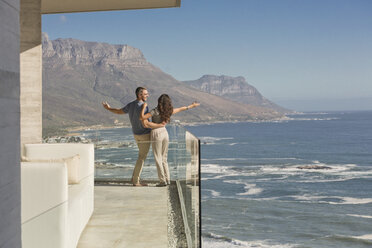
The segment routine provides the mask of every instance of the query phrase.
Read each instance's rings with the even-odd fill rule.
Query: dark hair
[[[146,90],[146,88],[142,87],[137,87],[135,93],[136,94],[136,98],[140,97],[139,96],[139,94],[141,94],[143,90]]]
[[[161,118],[161,120],[165,122],[169,122],[170,120],[171,115],[173,114],[173,110],[172,101],[170,97],[166,94],[162,94],[158,99],[158,104],[157,108],[160,114]]]

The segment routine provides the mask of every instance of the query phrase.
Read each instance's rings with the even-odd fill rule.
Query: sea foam
[[[332,196],[328,196],[312,195],[304,194],[306,195],[295,196],[291,196],[295,199],[304,202],[310,202],[325,203],[339,205],[344,205],[348,204],[350,205],[363,204],[367,204],[372,203],[372,198],[358,198],[348,197]],[[331,200],[334,199],[334,201]]]
[[[372,219],[372,216],[364,215],[350,214],[346,214],[349,216],[363,218]]]
[[[354,238],[366,240],[372,241],[372,234],[364,234],[366,235],[357,236],[353,236]]]
[[[206,191],[210,192],[213,197],[219,197],[220,196],[220,192],[215,191],[215,190],[206,189],[202,191]]]
[[[254,195],[259,194],[264,190],[261,188],[256,187],[256,184],[252,184],[246,183],[240,180],[225,180],[222,182],[233,184],[240,184],[244,185],[244,188],[245,192],[236,194],[239,195]]]
[[[216,179],[228,176],[235,176],[240,175],[240,173],[236,171],[233,170],[233,167],[216,164],[202,164],[201,172],[203,173],[216,174],[218,175],[216,176],[214,176],[213,179]]]
[[[261,240],[247,241],[243,241],[219,235],[212,233],[206,233],[208,234],[203,234],[202,245],[202,247],[209,248],[291,248],[298,247],[298,245],[294,244],[281,244],[275,243],[270,240]]]
[[[205,145],[208,144],[206,145],[216,144],[220,141],[225,140],[231,140],[235,138],[231,137],[215,137],[205,136],[201,136],[203,137],[199,137],[199,138],[201,142],[201,144]]]

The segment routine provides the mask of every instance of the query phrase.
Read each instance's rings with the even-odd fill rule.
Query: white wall
[[[41,0],[21,0],[20,5],[20,77],[21,93],[20,97],[21,119],[21,144],[40,143],[42,142],[42,56],[41,33],[41,16],[40,12],[41,4]]]
[[[21,221],[20,210],[21,206],[20,199],[20,103],[20,84],[19,61],[20,38],[19,33],[19,11],[20,9],[19,0],[0,0],[0,248],[16,248],[21,247]]]

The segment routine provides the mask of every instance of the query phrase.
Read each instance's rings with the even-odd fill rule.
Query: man
[[[154,128],[164,127],[165,123],[158,124],[150,122],[147,125],[148,128],[143,127],[140,117],[143,103],[146,102],[149,95],[147,89],[143,87],[138,87],[135,92],[136,96],[136,100],[129,103],[124,107],[120,109],[111,108],[107,102],[103,102],[103,107],[113,113],[118,114],[129,114],[129,117],[132,127],[133,134],[137,144],[139,151],[138,157],[133,173],[132,180],[133,186],[148,186],[145,184],[141,184],[139,180],[142,169],[150,147],[150,137],[151,129]],[[149,111],[147,106],[145,112],[146,113]]]

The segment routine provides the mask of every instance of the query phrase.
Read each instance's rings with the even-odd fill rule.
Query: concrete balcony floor
[[[167,199],[168,193],[167,187],[135,187],[129,186],[95,186],[95,205],[93,215],[81,236],[77,248],[143,248],[147,247],[156,248],[161,248],[168,247],[168,203]]]

